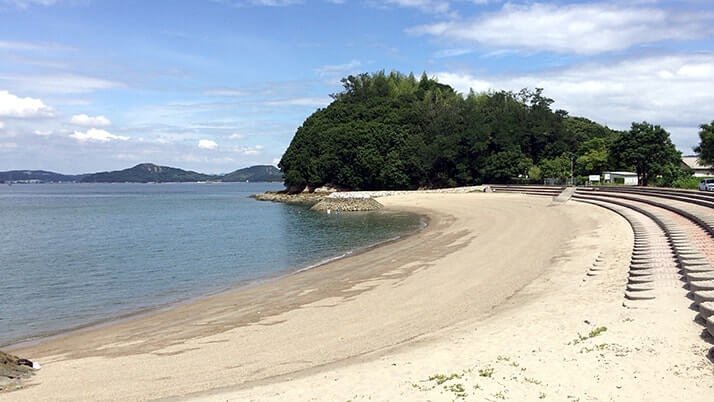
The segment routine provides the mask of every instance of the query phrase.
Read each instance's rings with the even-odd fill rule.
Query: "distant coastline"
[[[217,182],[283,182],[283,176],[279,169],[270,165],[256,165],[234,171],[226,174],[212,175],[149,163],[143,163],[127,169],[122,170],[70,175],[55,172],[40,170],[16,170],[0,172],[0,183],[13,184],[69,183],[164,183]]]

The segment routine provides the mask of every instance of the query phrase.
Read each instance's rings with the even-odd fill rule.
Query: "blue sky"
[[[714,8],[710,1],[538,1],[458,0],[212,0],[137,1],[93,0],[0,0],[0,169],[42,169],[73,173],[120,169],[145,161],[211,173],[227,172],[254,164],[277,163],[301,123],[317,108],[329,104],[329,94],[340,90],[339,79],[349,74],[378,71],[425,72],[462,92],[543,87],[556,106],[621,130],[634,121],[646,120],[666,127],[679,149],[688,154],[698,142],[698,125],[714,120]]]

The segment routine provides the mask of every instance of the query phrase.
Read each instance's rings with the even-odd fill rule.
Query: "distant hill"
[[[78,175],[66,175],[53,172],[38,170],[17,170],[0,172],[0,183],[7,182],[73,182],[96,183],[118,183],[131,182],[135,183],[162,182],[187,182],[210,181],[237,182],[283,182],[283,177],[281,171],[272,165],[259,165],[241,169],[224,175],[211,175],[148,163],[143,163],[127,169]]]
[[[91,174],[87,175],[80,180],[83,182],[100,183],[135,182],[139,183],[158,182],[192,182],[214,180],[220,179],[220,176],[203,174],[192,171],[188,171],[176,168],[161,166],[149,163],[143,163],[127,169],[117,171],[103,172]]]
[[[221,180],[224,182],[242,182],[246,181],[253,182],[283,182],[283,176],[280,170],[273,166],[269,165],[258,165],[242,169],[237,170],[223,176]]]
[[[28,181],[53,182],[71,182],[80,181],[85,175],[66,175],[49,171],[37,170],[15,170],[9,171],[0,172],[0,182]]]

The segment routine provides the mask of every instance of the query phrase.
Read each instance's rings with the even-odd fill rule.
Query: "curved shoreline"
[[[352,257],[400,241],[417,234],[427,228],[430,220],[429,215],[411,212],[418,216],[420,220],[420,224],[418,228],[412,231],[372,244],[355,248],[333,257],[329,257],[301,267],[291,267],[279,272],[258,278],[239,281],[226,287],[206,292],[201,292],[193,296],[162,304],[149,306],[124,314],[89,323],[31,337],[21,341],[16,341],[0,346],[3,350],[14,353],[22,353],[26,350],[45,342],[49,342],[89,330],[100,329],[128,321],[166,312],[183,305],[192,303],[226,293],[242,291],[251,287],[281,280],[343,259]],[[405,212],[403,211],[390,211],[394,212]]]
[[[413,236],[273,282],[200,300],[159,314],[80,333],[23,350],[26,355],[41,357],[44,369],[29,385],[34,385],[11,396],[17,400],[41,400],[43,395],[60,395],[67,399],[147,399],[171,397],[249,386],[307,374],[336,364],[345,365],[414,343],[415,339],[440,335],[447,328],[462,328],[466,323],[484,319],[512,301],[515,294],[550,270],[574,248],[562,246],[586,235],[597,220],[578,213],[595,211],[582,206],[550,207],[550,200],[497,194],[408,194],[380,199],[388,208],[428,214],[433,222]],[[576,252],[588,256],[593,252],[578,248]],[[75,367],[91,367],[91,372],[77,371]],[[105,385],[107,374],[116,379]],[[543,227],[550,227],[544,237]]]

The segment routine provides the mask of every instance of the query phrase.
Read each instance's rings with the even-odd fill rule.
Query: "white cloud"
[[[274,106],[297,106],[318,107],[322,107],[326,106],[332,102],[332,99],[328,97],[302,97],[298,98],[286,99],[282,100],[268,101],[264,102],[265,105]]]
[[[247,155],[256,155],[261,153],[264,147],[261,145],[256,145],[252,147],[239,146],[235,146],[231,149],[235,152],[242,153],[240,154]]]
[[[0,75],[0,82],[3,82],[6,86],[20,89],[26,91],[45,93],[65,94],[76,93],[85,93],[97,90],[110,89],[124,87],[124,83],[99,78],[72,74],[60,74],[58,75]]]
[[[333,65],[324,65],[314,70],[321,76],[343,75],[343,74],[351,71],[357,67],[361,66],[361,62],[357,60],[353,60],[348,63]]]
[[[72,124],[83,126],[100,127],[104,127],[109,126],[112,124],[110,120],[102,115],[98,116],[92,117],[85,114],[81,114],[72,116],[71,121]]]
[[[443,0],[386,0],[383,2],[390,4],[396,5],[400,7],[416,8],[423,12],[430,13],[437,13],[442,14],[450,12],[450,6],[449,1]]]
[[[4,41],[0,41],[0,49],[19,50],[23,50],[27,51],[32,50],[42,50],[46,48],[46,46],[33,43],[26,42]]]
[[[202,149],[213,150],[215,150],[218,146],[218,144],[214,141],[205,139],[201,139],[198,143],[198,147]]]
[[[546,51],[589,55],[626,49],[636,45],[669,40],[687,40],[707,37],[713,33],[712,23],[714,16],[711,12],[688,13],[669,8],[640,7],[610,3],[581,3],[565,5],[536,3],[525,5],[507,3],[497,12],[483,14],[468,21],[449,21],[415,27],[407,31],[417,34],[426,34],[453,40],[478,43],[484,46],[513,48],[525,50]]]
[[[443,58],[452,57],[469,54],[474,52],[475,51],[471,49],[459,48],[456,48],[452,49],[446,49],[435,52],[434,55],[435,58]]]
[[[28,97],[21,98],[6,91],[0,91],[0,116],[4,117],[25,118],[46,117],[50,117],[54,115],[53,109],[44,104],[42,100]]]
[[[230,135],[227,137],[230,139],[241,139],[245,137],[243,134],[238,133],[234,133]]]
[[[281,158],[274,158],[272,161],[272,165],[277,167],[277,166],[281,160]]]
[[[588,63],[550,71],[509,76],[483,76],[446,72],[435,74],[439,81],[451,85],[464,94],[471,88],[478,92],[503,89],[516,91],[525,87],[533,88],[540,87],[545,89],[544,95],[555,99],[554,107],[566,109],[572,115],[584,116],[617,129],[627,129],[631,122],[645,120],[668,127],[678,127],[677,132],[672,132],[674,141],[683,151],[698,143],[697,126],[702,123],[711,121],[714,102],[714,54],[688,54],[644,57],[609,63]]]
[[[73,138],[81,142],[109,142],[115,140],[127,141],[130,137],[122,136],[118,136],[101,129],[92,128],[84,132],[76,131],[68,137]]]
[[[55,4],[59,0],[0,0],[0,3],[8,4],[16,6],[16,7],[24,9],[28,7],[33,5],[46,6],[50,6]]]
[[[212,0],[215,2],[232,6],[236,7],[253,6],[262,6],[279,7],[302,3],[302,0]]]
[[[239,90],[230,88],[215,88],[204,91],[203,94],[209,96],[232,97],[239,97],[246,96],[250,94],[249,92]]]
[[[0,129],[3,129],[5,127],[5,123],[1,121],[0,122]]]
[[[41,136],[48,136],[52,134],[54,132],[50,130],[35,130],[32,132],[36,135]]]

